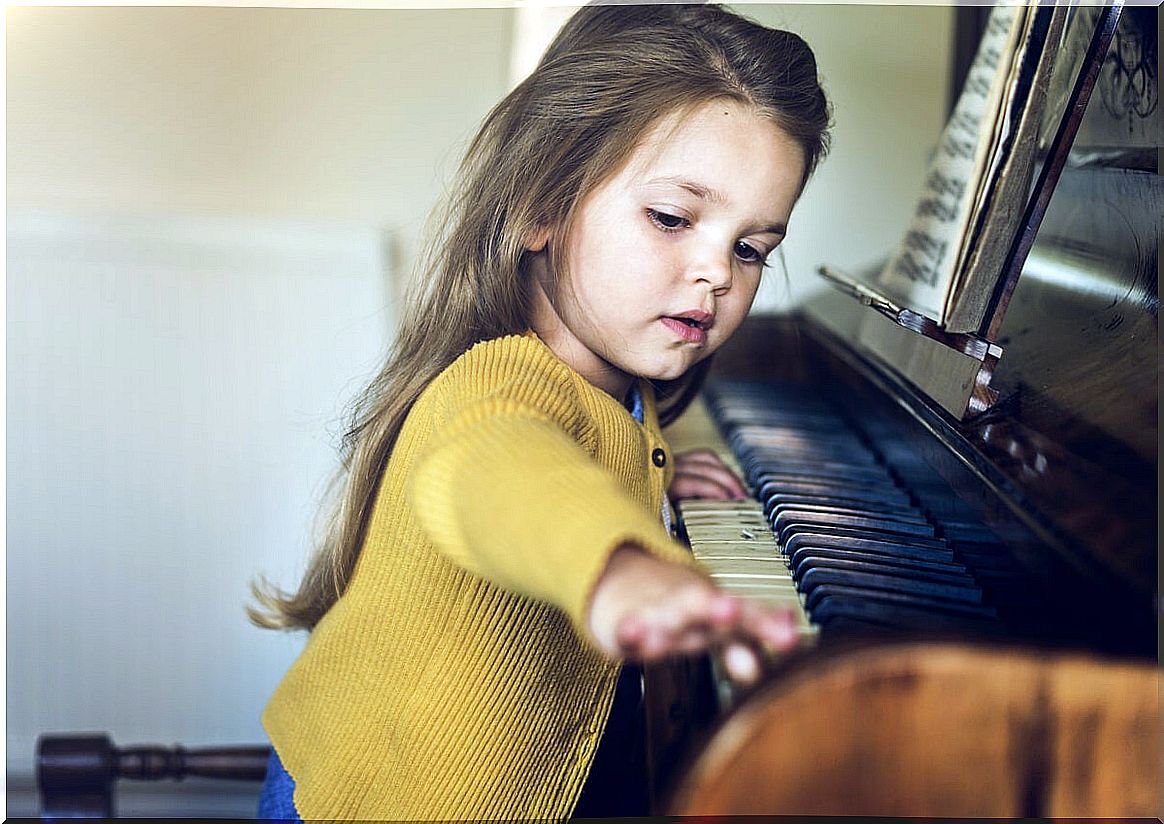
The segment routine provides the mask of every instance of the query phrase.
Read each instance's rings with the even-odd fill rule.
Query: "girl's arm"
[[[799,641],[791,612],[732,597],[717,589],[707,578],[688,568],[653,557],[625,543],[611,557],[591,596],[587,626],[596,645],[609,656],[647,662],[670,656],[720,650],[730,678],[744,684],[754,681],[760,673],[760,655],[792,649]]]
[[[586,610],[597,581],[615,550],[626,543],[673,566],[696,566],[696,562],[665,530],[658,510],[649,509],[632,499],[615,476],[596,462],[557,421],[526,404],[506,398],[490,398],[469,405],[442,427],[426,452],[418,456],[410,474],[406,493],[412,513],[437,550],[458,566],[505,589],[561,607],[582,635],[587,635]]]
[[[795,646],[799,638],[788,610],[774,609],[729,596],[689,568],[659,560],[637,549],[633,544],[624,544],[612,555],[593,592],[588,615],[588,627],[599,648],[611,656],[650,661],[676,654],[720,650],[730,678],[748,684],[759,675],[758,653],[783,651]],[[746,498],[748,494],[743,482],[711,450],[701,449],[676,455],[676,473],[667,492],[672,499],[697,498],[728,500]]]

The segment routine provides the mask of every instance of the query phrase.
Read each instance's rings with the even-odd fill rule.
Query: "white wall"
[[[35,813],[29,793],[35,736],[43,732],[105,730],[119,743],[262,743],[259,712],[303,640],[250,627],[243,612],[248,582],[259,572],[291,587],[303,568],[318,496],[334,464],[344,406],[380,359],[395,318],[394,283],[427,210],[477,122],[506,89],[511,11],[387,11],[190,8],[9,8],[7,14],[7,702],[6,759],[10,815]],[[245,814],[252,800],[215,807],[207,793],[185,782],[190,805],[170,808],[166,795],[122,800],[126,813]]]
[[[260,742],[258,712],[300,641],[248,627],[241,609],[250,577],[262,571],[289,586],[302,568],[316,497],[333,462],[342,408],[378,358],[392,326],[395,285],[414,248],[417,230],[476,123],[508,87],[513,14],[509,9],[405,10],[31,7],[7,9],[7,156],[9,216],[7,266],[7,772],[10,782],[28,784],[35,735],[53,730],[107,730],[120,742]],[[747,14],[801,32],[815,48],[836,112],[835,147],[795,214],[786,253],[795,297],[814,286],[811,271],[819,262],[854,268],[890,250],[904,225],[945,105],[950,8],[746,5]],[[782,305],[788,295],[778,272],[771,274],[762,306]]]
[[[942,129],[946,118],[954,8],[935,5],[802,4],[741,4],[738,9],[764,25],[791,30],[801,35],[814,50],[824,87],[835,109],[832,152],[819,168],[794,212],[786,241],[782,244],[788,275],[786,282],[779,265],[767,272],[755,307],[757,311],[788,309],[827,287],[814,273],[821,264],[852,272],[874,264],[892,252],[903,234],[920,190],[928,156]]]
[[[343,401],[372,370],[387,338],[390,311],[378,233],[371,230],[214,218],[78,218],[10,209],[7,236],[7,767],[18,783],[30,771],[35,737],[44,732],[104,730],[119,743],[262,743],[258,712],[301,644],[301,637],[260,631],[244,619],[249,583],[260,571],[287,588],[301,575],[316,501],[332,464]]]
[[[7,8],[8,203],[86,212],[213,214],[387,226],[399,230],[407,253],[417,228],[482,115],[506,91],[512,12],[505,9],[397,10],[144,7]]]

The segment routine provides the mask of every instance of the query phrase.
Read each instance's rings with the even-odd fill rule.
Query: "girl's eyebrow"
[[[727,199],[721,192],[698,182],[679,176],[664,176],[649,180],[648,184],[662,183],[677,186],[689,192],[700,199],[720,204],[725,203]]]
[[[647,185],[658,184],[664,184],[673,185],[683,189],[702,200],[718,204],[723,204],[727,202],[727,198],[718,190],[707,186],[701,183],[679,176],[664,176],[647,180]],[[757,231],[761,233],[770,233],[784,236],[787,232],[787,226],[781,222],[760,227]]]

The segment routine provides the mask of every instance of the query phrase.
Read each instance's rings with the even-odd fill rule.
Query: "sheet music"
[[[1023,54],[1021,73],[1030,79],[1024,97],[1008,104],[1007,130],[1002,137],[1004,143],[988,176],[989,187],[983,186],[983,197],[975,209],[976,220],[964,243],[942,314],[943,325],[948,332],[975,332],[983,322],[996,282],[1006,275],[1002,270],[1024,212],[1033,177],[1040,129],[1046,109],[1047,95],[1070,10],[1066,4],[1058,3],[1049,12],[1043,32],[1035,32],[1032,53]],[[1017,82],[1012,91],[1019,91]]]
[[[965,259],[975,215],[981,210],[994,172],[1002,161],[997,152],[1011,126],[1006,113],[1011,104],[1015,78],[1031,30],[1034,8],[1002,5],[994,7],[958,103],[940,139],[929,168],[915,214],[901,245],[877,278],[877,288],[892,299],[943,323],[959,263]]]

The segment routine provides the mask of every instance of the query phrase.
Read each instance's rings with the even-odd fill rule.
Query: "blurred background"
[[[7,131],[7,701],[6,776],[9,816],[35,815],[34,747],[41,732],[103,731],[121,745],[265,743],[258,714],[305,638],[254,629],[243,612],[255,575],[294,587],[309,552],[316,506],[335,462],[347,404],[374,371],[392,340],[400,293],[424,222],[482,116],[531,66],[570,8],[301,9],[180,7],[6,8]],[[948,108],[955,9],[941,6],[747,5],[736,8],[765,24],[797,31],[813,46],[835,111],[834,148],[796,209],[781,266],[768,273],[755,311],[785,311],[819,289],[817,264],[857,270],[884,257],[901,236]],[[258,787],[214,788],[188,781],[160,786],[121,784],[120,811],[127,815],[250,815]]]

